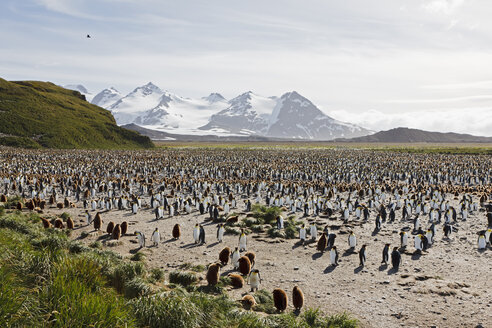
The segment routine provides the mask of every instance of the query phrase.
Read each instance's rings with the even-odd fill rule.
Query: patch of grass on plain
[[[277,312],[275,307],[274,306],[273,297],[272,293],[266,290],[263,289],[258,291],[254,294],[254,297],[257,303],[256,308],[255,306],[254,311],[259,312],[263,312],[268,314],[272,314]]]
[[[236,235],[240,235],[240,229],[234,227],[226,226],[225,227],[225,234]]]
[[[99,241],[95,241],[89,244],[90,249],[91,248],[98,249],[102,249],[102,243]]]
[[[357,328],[359,323],[357,319],[351,317],[348,313],[344,312],[345,313],[336,314],[326,318],[322,319],[323,325],[323,327],[338,328]]]
[[[282,212],[281,208],[277,207],[267,207],[262,205],[256,204],[252,206],[253,213],[253,217],[256,218],[258,224],[266,224],[275,225],[276,223],[276,219]]]
[[[171,283],[178,284],[185,287],[195,283],[199,280],[195,273],[191,272],[183,271],[174,271],[169,273],[169,282]]]
[[[145,254],[141,252],[137,252],[131,256],[130,259],[132,261],[143,261],[145,258]]]
[[[135,278],[125,283],[124,292],[125,297],[130,298],[134,298],[148,295],[152,293],[152,289],[142,278],[138,277]]]
[[[159,268],[152,268],[150,272],[150,279],[154,282],[160,282],[164,280],[165,276],[165,274],[163,270]]]
[[[179,266],[179,268],[183,270],[187,270],[197,272],[202,272],[206,270],[206,268],[205,266],[200,264],[194,265],[190,263],[184,263]]]

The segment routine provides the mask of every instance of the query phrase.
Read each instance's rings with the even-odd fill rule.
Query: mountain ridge
[[[208,96],[197,99],[185,98],[161,89],[151,82],[143,86],[138,87],[125,96],[113,98],[114,102],[106,102],[104,107],[111,111],[119,125],[136,124],[147,129],[162,131],[172,134],[193,135],[244,136],[257,136],[286,139],[331,140],[340,137],[357,137],[373,132],[356,125],[336,120],[325,114],[309,100],[295,91],[288,92],[279,97],[275,96],[267,97],[258,95],[251,91],[245,92],[227,101],[220,93],[212,93]]]
[[[492,137],[475,136],[468,134],[463,134],[451,132],[436,132],[410,128],[404,127],[400,127],[389,130],[381,131],[367,136],[352,138],[339,138],[334,141],[340,142],[381,143],[492,143]]]

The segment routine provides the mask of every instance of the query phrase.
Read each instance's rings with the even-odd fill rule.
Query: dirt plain
[[[477,250],[477,231],[485,229],[487,224],[484,210],[472,212],[466,222],[460,221],[456,224],[458,232],[452,234],[450,240],[443,237],[442,224],[438,225],[433,245],[420,256],[414,253],[413,238],[410,234],[408,250],[402,254],[402,265],[397,273],[390,266],[381,265],[382,250],[385,243],[391,243],[391,247],[400,245],[399,232],[402,227],[412,227],[412,221],[401,221],[401,210],[397,212],[396,222],[383,224],[381,231],[374,233],[374,219],[377,213],[372,208],[370,219],[365,223],[351,215],[348,224],[344,224],[338,213],[330,217],[303,216],[302,212],[294,213],[296,219],[307,223],[315,220],[320,228],[328,224],[331,231],[337,234],[336,244],[341,258],[338,267],[331,266],[328,252],[321,253],[316,250],[316,243],[301,245],[298,239],[271,238],[265,233],[252,233],[248,235],[248,250],[256,253],[255,268],[259,269],[263,280],[260,289],[283,288],[289,295],[296,284],[304,291],[306,307],[318,307],[328,314],[347,311],[360,320],[362,327],[488,327],[492,321],[492,281],[490,277],[492,254],[490,246],[484,251]],[[191,214],[165,215],[164,219],[156,220],[153,210],[149,207],[150,197],[142,197],[142,208],[135,215],[129,210],[118,210],[102,211],[103,231],[95,232],[92,226],[86,225],[81,201],[76,208],[57,209],[53,207],[46,210],[47,214],[58,215],[67,211],[75,220],[76,226],[71,237],[87,244],[100,240],[104,247],[128,257],[138,251],[146,254],[146,261],[149,266],[161,268],[170,273],[185,263],[207,265],[217,261],[220,250],[226,246],[233,248],[238,246],[238,235],[226,234],[223,243],[218,243],[216,237],[216,224],[209,220],[209,214],[200,215],[194,208]],[[115,245],[109,246],[111,242],[104,231],[110,220],[115,223],[129,222],[128,233]],[[347,239],[350,228],[357,236],[357,252],[362,244],[367,244],[367,261],[365,267],[359,267],[359,254],[350,252]],[[203,223],[206,233],[206,244],[194,245],[192,231],[196,223]],[[150,236],[156,227],[160,229],[162,242],[158,247],[151,247]],[[133,232],[139,230],[147,237],[147,246],[140,250]],[[249,286],[239,289],[228,289],[228,293],[232,298],[237,299],[249,292]],[[171,233],[175,223],[180,223],[182,234],[180,240],[173,240]],[[240,214],[239,219],[246,218],[243,202],[238,201],[239,207],[230,211]],[[230,263],[220,271],[223,276],[234,271]],[[446,195],[453,206],[459,201],[451,195]],[[427,218],[422,218],[423,228],[428,227]],[[289,299],[289,312],[293,309]],[[287,211],[282,216],[293,215]],[[206,271],[198,275],[204,278]],[[84,232],[90,235],[82,238]],[[207,284],[205,278],[200,283]]]

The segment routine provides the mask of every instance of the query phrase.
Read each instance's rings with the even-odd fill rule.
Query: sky
[[[124,94],[150,81],[162,88],[186,97],[201,97],[217,91],[229,99],[249,90],[264,96],[280,95],[293,89],[309,99],[330,116],[374,130],[383,130],[403,126],[435,131],[468,133],[492,137],[492,4],[491,0],[250,0],[246,1],[230,0],[0,0],[0,77],[9,80],[42,80],[61,84],[82,84],[94,94],[112,85]]]

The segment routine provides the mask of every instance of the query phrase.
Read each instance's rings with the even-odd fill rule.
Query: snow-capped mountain
[[[319,140],[329,140],[342,137],[347,138],[367,135],[373,132],[355,125],[338,121],[326,115],[309,100],[294,91],[285,94],[280,97],[266,97],[258,95],[250,91],[242,94],[228,101],[218,93],[213,93],[208,96],[197,99],[185,98],[161,89],[150,82],[144,86],[138,87],[124,97],[113,88],[104,90],[95,97],[92,102],[111,111],[118,125],[136,124],[147,129],[156,130],[178,135],[255,136]]]
[[[105,108],[111,105],[123,97],[119,91],[112,87],[103,90],[99,93],[92,99],[91,103],[97,105],[97,106]]]
[[[139,124],[141,120],[140,116],[145,115],[145,112],[155,107],[160,103],[160,99],[164,92],[158,87],[150,82],[145,85],[135,89],[127,95],[121,98],[107,108],[111,111],[116,121],[120,125],[134,123]]]
[[[73,90],[78,91],[83,95],[85,96],[87,101],[91,102],[94,96],[94,95],[89,92],[83,85],[79,84],[71,84],[67,85],[64,85],[63,88]]]
[[[330,140],[342,136],[345,138],[364,136],[371,132],[355,125],[338,121],[326,115],[320,110],[310,101],[294,91],[285,94],[279,99],[276,106],[271,115],[267,133],[271,137],[304,139],[323,140]]]
[[[211,93],[210,95],[206,97],[202,97],[202,99],[206,100],[210,103],[212,103],[226,101],[226,99],[219,93]]]
[[[211,116],[209,122],[199,129],[213,131],[218,129],[226,131],[233,134],[236,133],[249,135],[256,134],[265,135],[268,127],[269,118],[277,102],[276,98],[270,98],[259,96],[249,91],[229,101],[227,108],[214,115]]]

